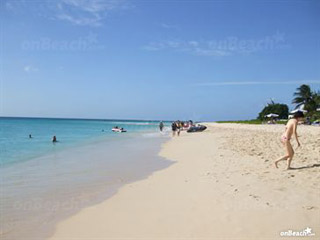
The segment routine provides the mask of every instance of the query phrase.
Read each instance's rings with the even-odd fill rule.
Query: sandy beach
[[[208,129],[204,132],[191,134],[183,132],[180,137],[173,138],[163,145],[159,155],[173,162],[168,168],[155,172],[145,179],[123,186],[115,195],[101,203],[84,209],[58,224],[51,240],[72,239],[247,239],[285,239],[279,235],[289,230],[300,231],[310,227],[315,235],[306,239],[318,239],[320,234],[320,127],[299,126],[298,132],[302,146],[298,149],[292,163],[293,170],[285,171],[285,162],[279,164],[279,170],[273,166],[273,160],[284,153],[279,139],[284,129],[284,125],[252,125],[207,123]],[[289,239],[302,239],[297,236]]]

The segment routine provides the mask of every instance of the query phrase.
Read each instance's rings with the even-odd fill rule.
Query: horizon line
[[[302,80],[300,81],[276,81],[278,82],[272,81],[274,82],[266,81],[241,81],[237,82],[235,81],[215,82],[210,82],[196,83],[190,85],[194,86],[200,86],[198,87],[207,86],[230,86],[253,85],[282,85],[301,84],[320,84],[320,80]]]
[[[153,119],[136,119],[132,118],[127,119],[111,118],[91,118],[73,117],[43,117],[25,116],[0,116],[0,120],[2,118],[17,118],[36,119],[47,119],[66,120],[88,120],[107,121],[146,121],[161,122],[159,121],[168,122],[173,122],[177,120],[170,120],[164,119],[160,120],[156,119],[152,120]],[[208,121],[204,120],[200,122],[208,122],[209,120]],[[184,121],[188,121],[186,120],[181,120]]]

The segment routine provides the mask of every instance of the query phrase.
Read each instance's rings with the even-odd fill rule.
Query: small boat
[[[123,132],[127,132],[125,129],[121,128],[114,127],[113,129],[112,127],[112,131],[115,132],[121,132],[119,133]]]
[[[199,126],[194,126],[190,127],[187,131],[188,133],[193,132],[201,132],[207,129],[207,127],[203,125],[197,125]]]

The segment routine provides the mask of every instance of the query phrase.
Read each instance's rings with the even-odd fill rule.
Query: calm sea
[[[0,163],[3,166],[7,164],[16,162],[23,161],[70,147],[88,143],[91,141],[95,141],[103,139],[115,140],[121,138],[131,136],[136,133],[149,133],[157,131],[159,122],[155,121],[117,120],[94,120],[72,119],[20,118],[0,118],[0,152],[1,156]],[[112,132],[110,128],[117,126],[125,128],[128,132],[120,134]],[[54,134],[60,143],[52,144],[51,140]],[[33,138],[28,138],[30,133]]]

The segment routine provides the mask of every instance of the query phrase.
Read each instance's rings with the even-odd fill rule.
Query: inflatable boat
[[[195,132],[201,132],[207,129],[207,127],[203,125],[197,125],[199,126],[194,126],[190,127],[187,131],[188,133]]]
[[[121,128],[112,128],[112,131],[115,132],[121,132],[119,133],[123,132],[127,132],[125,129]]]

